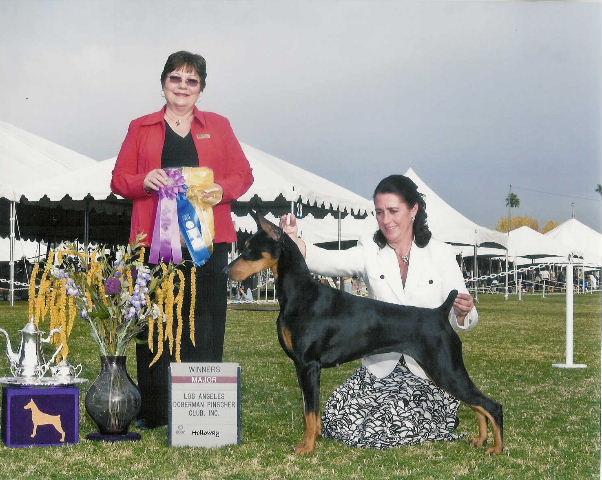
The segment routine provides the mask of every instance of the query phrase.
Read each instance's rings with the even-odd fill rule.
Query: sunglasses
[[[177,85],[181,84],[182,80],[183,80],[181,76],[172,74],[168,76],[168,79],[172,84]],[[185,81],[186,85],[191,88],[195,88],[195,87],[199,86],[200,82],[198,79],[192,78],[187,78]]]

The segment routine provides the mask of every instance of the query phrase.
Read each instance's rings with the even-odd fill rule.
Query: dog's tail
[[[448,295],[447,299],[444,302],[438,309],[439,310],[447,314],[450,310],[454,301],[458,294],[458,290],[452,290]]]

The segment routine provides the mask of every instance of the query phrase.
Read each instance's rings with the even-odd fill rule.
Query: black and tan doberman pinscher
[[[230,278],[240,281],[269,267],[274,271],[280,311],[277,321],[278,336],[281,346],[294,363],[304,400],[305,431],[303,443],[296,447],[296,452],[303,454],[312,452],[321,429],[319,406],[321,369],[331,367],[372,354],[390,352],[403,352],[414,358],[437,385],[470,406],[477,415],[480,435],[471,442],[475,446],[483,446],[487,440],[487,425],[489,419],[493,429],[494,445],[487,450],[487,454],[500,454],[503,449],[503,421],[502,406],[479,391],[468,375],[463,361],[461,340],[448,322],[448,314],[458,291],[451,291],[447,299],[440,307],[432,309],[398,305],[352,295],[321,284],[312,278],[304,259],[295,242],[278,227],[257,215],[258,232],[248,239],[240,256],[226,268]]]

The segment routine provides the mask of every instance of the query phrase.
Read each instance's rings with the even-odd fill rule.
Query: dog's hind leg
[[[304,410],[305,428],[303,442],[295,447],[295,452],[299,454],[308,454],[314,452],[317,437],[320,433],[321,425],[319,401],[320,393],[320,382],[321,366],[316,362],[312,362],[308,364],[296,364],[299,384],[303,393]]]
[[[479,426],[481,429],[481,417],[485,417],[492,422],[494,439],[494,445],[490,448],[486,450],[486,454],[500,454],[503,449],[503,425],[502,406],[485,397],[484,397],[498,407],[499,407],[499,412],[494,408],[489,410],[478,405],[470,405],[472,409],[476,412],[479,420]],[[495,411],[495,419],[493,414],[490,410]],[[481,435],[476,440],[479,440]]]
[[[479,428],[479,436],[475,438],[471,441],[471,445],[481,447],[485,445],[487,441],[488,436],[487,423],[487,416],[482,413],[479,408],[471,405],[471,407],[476,414]]]
[[[440,344],[438,349],[430,348],[427,353],[427,347],[415,352],[417,360],[436,384],[458,399],[468,404],[476,413],[479,426],[479,434],[474,443],[475,445],[484,444],[486,440],[487,428],[487,419],[491,422],[495,444],[485,452],[489,454],[500,454],[503,449],[503,412],[502,405],[487,397],[478,389],[469,376],[463,363],[460,338],[452,336],[449,341]]]
[[[479,435],[471,444],[478,446],[485,445],[487,438],[487,420],[491,421],[494,439],[494,445],[485,452],[488,454],[500,454],[503,449],[503,410],[501,405],[483,394],[473,383],[462,364],[461,368],[454,369],[454,378],[450,378],[446,376],[434,375],[429,372],[435,383],[455,397],[466,403],[475,411],[479,428]]]

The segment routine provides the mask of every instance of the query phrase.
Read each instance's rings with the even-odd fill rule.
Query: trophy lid
[[[20,332],[25,333],[32,334],[36,334],[43,333],[43,331],[38,330],[38,329],[34,322],[33,316],[30,320]]]

